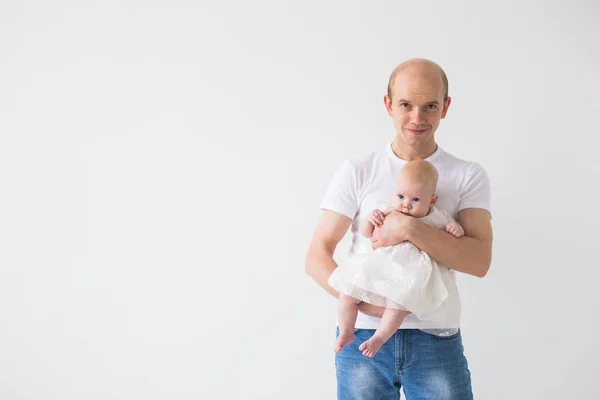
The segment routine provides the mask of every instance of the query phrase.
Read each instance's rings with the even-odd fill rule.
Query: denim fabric
[[[376,330],[364,329],[356,329],[354,342],[344,347],[341,352],[337,353],[335,358],[338,400],[400,400],[400,390],[402,386],[407,400],[473,400],[470,373],[463,351],[462,339],[460,330],[453,335],[447,336],[438,336],[415,329],[398,330],[381,348],[373,359],[363,356],[357,347],[372,336]]]

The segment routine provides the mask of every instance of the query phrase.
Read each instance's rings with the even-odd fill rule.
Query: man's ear
[[[451,103],[451,99],[449,96],[444,103],[443,109],[441,115],[441,119],[443,119],[445,118]]]
[[[392,103],[392,99],[387,95],[385,95],[384,98],[384,102],[386,109],[387,112],[390,117],[393,117]]]

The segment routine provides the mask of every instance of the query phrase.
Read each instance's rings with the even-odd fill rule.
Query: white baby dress
[[[368,303],[385,307],[410,311],[420,320],[435,322],[446,328],[458,326],[460,317],[460,301],[453,272],[429,257],[427,253],[420,251],[414,244],[407,242],[371,250],[371,240],[361,236],[361,240],[367,241],[360,248],[365,249],[354,255],[348,264],[339,266],[329,278],[328,284],[339,292]],[[431,212],[419,220],[443,230],[453,219],[445,212],[433,207]],[[393,209],[390,203],[378,208],[386,214]]]

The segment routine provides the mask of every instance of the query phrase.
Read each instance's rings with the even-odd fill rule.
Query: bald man
[[[382,201],[391,197],[400,170],[407,161],[425,159],[436,167],[439,174],[437,207],[449,213],[464,228],[465,236],[458,238],[398,212],[387,217],[381,227],[376,228],[371,238],[373,249],[409,241],[452,270],[484,278],[490,266],[492,251],[492,236],[489,180],[486,172],[478,163],[462,160],[446,152],[436,144],[435,135],[441,120],[445,118],[451,103],[446,74],[436,63],[423,59],[413,59],[400,64],[391,75],[384,101],[387,112],[392,119],[396,132],[393,142],[370,154],[345,161],[334,175],[320,206],[323,211],[314,233],[306,259],[306,272],[333,296],[340,297],[326,282],[337,265],[333,258],[336,246],[350,227],[353,235],[351,255],[366,249],[359,249],[359,222]],[[371,338],[379,324],[384,309],[361,302],[355,332],[355,340],[335,355],[338,399],[399,399],[401,386],[408,400],[465,400],[473,398],[468,364],[463,352],[461,332],[459,326],[439,326],[408,315],[399,330],[381,348],[373,359],[363,356],[358,346]]]

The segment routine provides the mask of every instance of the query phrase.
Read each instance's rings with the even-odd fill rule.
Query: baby
[[[398,330],[407,314],[412,312],[418,319],[435,320],[435,312],[449,296],[452,291],[449,285],[455,285],[454,280],[442,279],[441,267],[425,253],[408,241],[397,245],[380,248],[372,252],[358,256],[349,265],[338,267],[328,279],[328,284],[340,292],[338,315],[339,335],[333,348],[337,353],[346,345],[354,341],[354,328],[357,318],[358,306],[362,301],[373,304],[386,307],[378,329],[370,339],[359,346],[364,355],[372,358],[386,341]],[[423,222],[441,229],[458,238],[464,235],[464,229],[446,213],[434,207],[439,197],[435,194],[438,178],[437,169],[430,163],[423,160],[407,162],[402,169],[397,183],[394,200],[379,209],[375,209],[361,224],[359,233],[370,239],[375,228],[382,225],[387,214],[398,212],[423,220]]]

